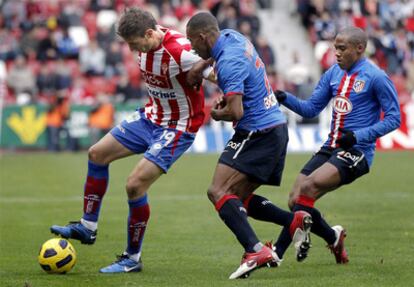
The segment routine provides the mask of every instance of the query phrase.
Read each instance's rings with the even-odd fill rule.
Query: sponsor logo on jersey
[[[159,87],[159,88],[172,89],[172,87],[167,77],[166,76],[158,75],[151,73],[147,71],[141,70],[142,75],[145,82],[149,85]]]
[[[356,80],[354,83],[353,88],[353,90],[357,93],[361,92],[364,88],[365,84],[365,81],[360,80]]]
[[[149,85],[147,88],[149,93],[152,97],[163,99],[173,99],[177,98],[176,94],[174,91],[166,92],[161,91],[156,89],[152,89]]]
[[[334,98],[334,102],[333,104],[335,112],[345,115],[351,112],[353,107],[351,101],[347,98],[339,96],[338,96]]]

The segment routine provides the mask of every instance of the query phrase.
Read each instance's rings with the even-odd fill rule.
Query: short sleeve
[[[218,83],[224,94],[224,95],[239,94],[244,94],[244,82],[248,75],[248,63],[242,59],[237,59],[237,57],[233,57],[230,59],[221,59],[217,64],[217,73]]]
[[[185,72],[190,70],[194,64],[201,60],[201,58],[193,51],[188,51],[185,49],[183,49],[181,53],[181,64],[180,66],[183,72],[184,71]]]

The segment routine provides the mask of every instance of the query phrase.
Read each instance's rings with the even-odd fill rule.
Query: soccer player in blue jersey
[[[330,227],[322,217],[319,211],[314,207],[315,201],[327,193],[347,184],[368,173],[373,160],[376,140],[400,126],[400,113],[396,90],[388,75],[364,57],[364,53],[367,43],[367,36],[360,28],[350,27],[341,31],[336,37],[334,44],[336,52],[337,63],[324,73],[310,98],[304,101],[287,92],[277,91],[276,95],[280,103],[303,117],[310,118],[317,116],[328,104],[332,99],[333,105],[331,128],[328,139],[321,148],[305,165],[298,176],[290,194],[289,206],[293,211],[302,210],[309,212],[312,216],[313,222],[311,231],[324,239],[328,244],[338,264],[344,264],[348,262],[348,256],[344,246],[344,241],[346,234],[345,229],[338,225]],[[385,115],[381,120],[381,111]]]
[[[302,211],[291,213],[278,208],[267,199],[253,193],[262,184],[279,186],[284,166],[288,137],[286,119],[280,110],[275,96],[269,84],[263,63],[250,41],[238,32],[228,29],[220,32],[216,18],[209,13],[203,12],[192,16],[187,25],[187,36],[193,48],[208,64],[211,56],[214,60],[218,85],[224,93],[224,97],[218,100],[211,110],[213,120],[234,121],[235,133],[228,143],[220,157],[207,195],[224,222],[234,234],[244,248],[245,252],[240,265],[236,271],[230,275],[230,279],[247,277],[256,268],[268,265],[279,265],[286,249],[293,240],[297,251],[297,256],[300,257],[302,247],[308,244],[308,235],[312,221],[309,214]],[[248,215],[256,219],[276,223],[285,227],[275,245],[275,249],[261,243],[247,220]],[[192,71],[200,71],[205,68],[201,65],[193,67]]]

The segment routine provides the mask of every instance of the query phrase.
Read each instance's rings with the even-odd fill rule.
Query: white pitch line
[[[82,201],[82,196],[67,196],[65,197],[48,197],[44,198],[34,197],[14,197],[0,198],[0,204],[5,203],[52,203],[67,202],[71,202]],[[187,195],[177,196],[172,195],[170,196],[154,196],[153,197],[149,196],[149,201],[194,201],[207,200],[207,196],[197,195],[191,196]],[[117,197],[115,198],[110,198],[111,201],[127,201],[126,197],[122,198]]]

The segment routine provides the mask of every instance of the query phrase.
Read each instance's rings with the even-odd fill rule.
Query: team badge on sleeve
[[[353,90],[357,93],[361,92],[364,88],[365,84],[365,81],[360,80],[356,80],[354,83],[353,88]]]

